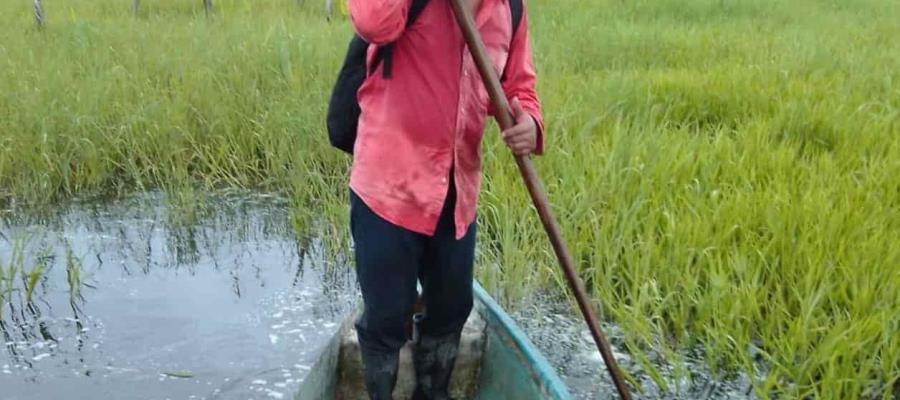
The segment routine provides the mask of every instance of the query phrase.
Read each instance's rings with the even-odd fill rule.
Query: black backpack
[[[335,147],[347,153],[352,154],[357,134],[358,122],[361,110],[357,101],[357,93],[368,74],[376,70],[380,63],[384,63],[382,73],[383,79],[389,79],[392,73],[393,51],[393,43],[378,47],[370,71],[366,71],[366,53],[369,44],[359,36],[355,34],[352,38],[342,67],[340,71],[329,102],[326,122],[330,143]],[[430,0],[413,0],[407,18],[406,27],[412,26]],[[514,35],[521,21],[523,12],[523,0],[509,0]]]

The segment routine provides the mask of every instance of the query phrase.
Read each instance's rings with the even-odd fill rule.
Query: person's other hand
[[[502,137],[507,146],[515,155],[522,156],[526,156],[531,154],[535,151],[537,143],[537,126],[532,116],[523,109],[518,98],[513,98],[511,105],[515,122],[514,126],[502,132]]]

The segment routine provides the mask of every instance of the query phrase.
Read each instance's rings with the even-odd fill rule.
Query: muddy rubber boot
[[[367,351],[362,351],[362,358],[364,366],[364,380],[365,386],[371,400],[393,400],[392,393],[396,384],[398,371],[399,359],[399,352],[389,353],[390,354]]]
[[[450,400],[449,393],[449,385],[452,372],[458,352],[461,335],[460,332],[436,337],[422,334],[414,347],[413,357],[416,379],[416,387],[412,400]]]

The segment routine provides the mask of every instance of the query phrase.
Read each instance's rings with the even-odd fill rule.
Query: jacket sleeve
[[[544,124],[541,109],[541,105],[536,92],[537,79],[529,37],[528,28],[528,17],[527,12],[523,10],[522,20],[512,40],[502,82],[503,89],[508,99],[518,98],[524,110],[532,116],[538,128],[537,143],[535,154],[543,154],[544,146]]]
[[[408,12],[413,0],[347,0],[351,21],[356,32],[366,41],[377,45],[388,43],[397,39],[404,32]]]

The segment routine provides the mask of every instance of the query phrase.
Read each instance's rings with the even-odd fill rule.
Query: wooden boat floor
[[[451,382],[451,397],[461,399],[473,399],[478,389],[481,364],[486,342],[486,324],[479,312],[473,311],[466,323],[461,338],[460,348]],[[344,324],[340,333],[340,348],[338,366],[337,400],[368,400],[363,383],[363,368],[356,331],[352,323],[356,318],[350,318]],[[409,399],[412,395],[415,383],[415,378],[412,357],[412,343],[407,343],[400,352],[400,365],[397,384],[394,393],[394,399]]]

